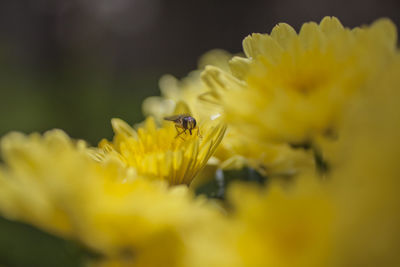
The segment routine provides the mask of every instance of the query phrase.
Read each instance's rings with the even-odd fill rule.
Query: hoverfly
[[[163,118],[165,119],[163,120],[171,121],[175,123],[175,127],[178,133],[177,134],[175,138],[176,138],[187,131],[189,131],[190,135],[192,135],[192,130],[196,129],[197,127],[197,132],[198,136],[200,136],[199,132],[195,118],[187,114],[179,114],[181,115],[176,115]],[[181,131],[179,130],[182,129]]]

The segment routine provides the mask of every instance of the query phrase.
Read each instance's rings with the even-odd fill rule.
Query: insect
[[[178,133],[175,138],[176,138],[187,131],[189,131],[190,135],[192,135],[192,131],[197,128],[197,133],[200,137],[199,131],[196,125],[197,125],[195,118],[187,114],[179,114],[181,115],[176,115],[163,118],[165,119],[163,120],[171,121],[175,123],[175,127]]]

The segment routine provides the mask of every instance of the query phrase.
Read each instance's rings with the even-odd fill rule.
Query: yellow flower
[[[115,134],[112,144],[104,139],[99,145],[100,149],[99,155],[118,155],[127,166],[133,168],[138,174],[149,178],[162,180],[167,182],[172,185],[183,184],[189,185],[198,173],[205,165],[221,141],[224,135],[226,127],[217,120],[211,121],[200,121],[197,129],[193,130],[191,135],[187,132],[178,136],[173,122],[165,122],[163,127],[157,129],[156,125],[152,117],[148,117],[145,122],[143,127],[139,127],[137,131],[133,129],[123,121],[118,119],[113,119],[112,124]]]
[[[400,196],[398,191],[400,187],[400,171],[398,161],[398,154],[400,150],[400,125],[398,121],[400,114],[400,59],[397,54],[395,62],[386,68],[383,76],[370,85],[366,99],[357,103],[344,123],[342,136],[333,154],[333,164],[335,168],[332,177],[332,186],[337,199],[339,216],[338,217],[339,230],[342,234],[336,236],[338,245],[333,253],[342,256],[335,262],[336,266],[400,266],[400,257],[398,252],[400,241],[400,215],[399,211],[400,203]]]
[[[244,264],[251,266],[322,266],[330,249],[333,230],[333,219],[335,212],[332,202],[322,186],[316,182],[306,181],[299,181],[294,186],[286,191],[274,184],[267,192],[257,192],[257,190],[243,190],[246,188],[232,188],[231,195],[236,208],[237,223],[234,227],[238,232],[237,249],[242,258]]]
[[[99,250],[107,256],[106,261],[111,260],[130,266],[179,266],[181,257],[186,253],[186,241],[197,228],[207,224],[215,218],[218,219],[220,215],[218,210],[214,208],[202,199],[194,199],[189,189],[185,186],[169,187],[164,181],[150,181],[146,179],[140,178],[123,183],[106,182],[98,186],[95,194],[91,200],[91,210],[88,223],[83,234],[87,244]]]
[[[261,175],[268,176],[288,176],[288,177],[305,172],[313,172],[315,168],[313,153],[304,149],[294,149],[287,144],[259,143],[250,137],[245,135],[241,135],[237,133],[231,135],[229,142],[225,142],[224,149],[218,150],[215,152],[217,157],[223,153],[234,154],[221,164],[221,168],[230,168],[232,163],[234,166],[242,162],[238,167],[244,166],[242,165],[245,164],[257,170]],[[228,127],[227,135],[230,134]],[[224,154],[220,157],[223,158]]]
[[[210,89],[210,85],[199,77],[202,70],[207,66],[213,66],[228,72],[230,72],[228,62],[231,57],[227,52],[219,50],[212,50],[201,57],[199,64],[199,70],[193,71],[181,81],[171,76],[165,76],[160,79],[161,97],[150,97],[145,100],[143,104],[143,108],[144,114],[155,116],[156,121],[161,122],[163,117],[174,114],[174,110],[179,109],[191,114],[197,119],[202,120],[208,120],[214,117],[223,117],[224,113],[220,106],[211,101],[206,94]],[[290,175],[297,173],[300,169],[312,169],[314,164],[311,153],[301,150],[293,150],[287,145],[265,145],[256,143],[246,136],[241,135],[237,129],[233,127],[228,127],[225,136],[209,164],[218,168],[225,169],[239,169],[248,164],[263,174]]]
[[[325,188],[314,179],[303,178],[289,188],[284,189],[275,183],[270,184],[268,188],[258,188],[243,184],[236,184],[228,190],[229,199],[233,212],[227,222],[219,221],[199,233],[193,245],[187,260],[193,266],[277,266],[281,267],[286,266],[327,266],[333,239],[335,208],[331,199]]]
[[[298,35],[290,25],[282,23],[273,28],[271,34],[254,34],[244,39],[243,46],[246,58],[236,57],[231,60],[231,74],[212,66],[208,67],[202,75],[211,90],[208,94],[209,99],[223,106],[228,124],[233,126],[244,135],[250,136],[261,143],[266,142],[287,142],[298,145],[308,143],[318,136],[334,136],[338,131],[337,126],[347,105],[351,102],[352,98],[362,91],[371,79],[379,74],[392,59],[396,48],[396,27],[388,20],[382,18],[369,27],[358,28],[351,30],[343,27],[336,18],[325,17],[319,25],[312,22],[303,24]]]
[[[159,83],[161,91],[161,96],[157,96],[149,97],[144,100],[142,108],[145,115],[153,116],[157,122],[161,122],[165,116],[176,114],[176,110],[181,110],[186,113],[190,114],[200,121],[208,120],[222,115],[222,111],[221,107],[210,102],[201,100],[201,96],[209,90],[207,86],[202,80],[200,76],[202,70],[207,66],[214,66],[224,70],[229,71],[229,61],[233,56],[227,52],[222,50],[215,49],[204,54],[200,59],[198,65],[198,69],[189,73],[188,76],[179,81],[171,75],[166,75],[161,78]],[[227,133],[209,163],[210,165],[225,169],[237,169],[242,168],[245,164],[245,158],[235,151],[236,133],[231,129],[227,129]]]
[[[177,266],[185,250],[184,244],[186,237],[200,225],[206,225],[211,220],[220,216],[218,211],[202,199],[194,199],[186,186],[169,187],[167,183],[162,181],[153,181],[137,176],[134,171],[121,164],[121,161],[113,157],[106,158],[100,164],[89,157],[87,148],[83,142],[75,142],[60,130],[46,132],[43,136],[34,134],[28,136],[18,133],[13,133],[1,139],[1,147],[4,163],[0,168],[0,213],[8,218],[26,222],[57,235],[70,239],[78,240],[107,258],[139,266]]]
[[[197,234],[195,244],[191,244],[192,251],[187,256],[191,266],[353,266],[399,266],[400,217],[399,213],[400,197],[398,190],[400,186],[398,160],[398,155],[400,148],[400,124],[396,123],[400,115],[400,59],[398,55],[386,70],[385,74],[370,83],[366,91],[365,97],[354,105],[342,125],[342,136],[333,154],[332,163],[332,171],[327,180],[320,180],[308,175],[299,177],[290,184],[278,185],[276,180],[263,189],[241,184],[236,184],[229,188],[228,197],[232,214],[227,222],[219,221]],[[222,251],[221,255],[214,251]]]
[[[81,216],[80,212],[86,208],[82,204],[87,203],[87,194],[80,194],[80,189],[90,186],[92,177],[88,167],[91,161],[82,150],[85,145],[81,142],[74,144],[60,129],[45,133],[43,137],[38,134],[27,136],[20,133],[11,133],[1,139],[1,149],[2,157],[5,163],[0,170],[0,208],[3,214],[8,217],[25,221],[56,234],[71,237],[77,229],[77,219]],[[82,207],[72,212],[70,207]]]
[[[222,166],[237,162],[243,162],[255,169],[263,175],[276,176],[291,176],[299,173],[314,171],[314,158],[312,152],[306,150],[302,148],[293,148],[289,144],[273,142],[264,138],[255,138],[254,134],[258,131],[259,126],[263,123],[258,112],[247,118],[249,121],[240,121],[241,124],[238,123],[241,117],[237,115],[237,121],[234,122],[227,120],[227,114],[223,110],[221,118],[226,120],[228,125],[227,135],[223,142],[224,149],[216,152],[216,157],[227,158],[222,164]],[[219,104],[227,103],[225,97],[235,92],[243,92],[247,90],[245,82],[238,79],[232,75],[217,68],[211,67],[207,67],[202,76],[204,82],[211,90],[201,96],[210,103]],[[252,104],[240,101],[235,103],[238,110],[246,106]],[[234,156],[227,157],[223,153]],[[235,160],[240,156],[241,160]],[[247,101],[244,97],[243,101]]]

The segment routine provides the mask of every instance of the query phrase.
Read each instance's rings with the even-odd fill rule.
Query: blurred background
[[[209,0],[198,1],[190,0],[75,0],[63,1],[49,0],[21,1],[1,0],[0,5],[0,135],[12,130],[27,132],[42,131],[53,128],[61,128],[74,138],[84,138],[94,145],[103,137],[111,138],[112,133],[110,123],[111,117],[119,117],[132,124],[142,120],[141,103],[145,97],[159,94],[158,83],[159,76],[168,73],[181,78],[195,68],[200,55],[213,48],[221,48],[233,53],[241,51],[241,40],[251,32],[269,32],[277,22],[287,22],[298,30],[301,23],[312,20],[319,22],[324,15],[337,16],[343,24],[350,27],[370,23],[378,17],[388,17],[400,26],[400,0],[364,0],[360,1],[338,0],[308,0],[304,1],[288,0],[255,1]]]

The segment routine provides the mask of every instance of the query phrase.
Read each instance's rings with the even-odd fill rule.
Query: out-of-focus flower
[[[100,164],[89,157],[87,148],[83,142],[74,142],[62,131],[57,130],[48,132],[42,136],[35,134],[28,136],[17,133],[13,133],[3,138],[1,142],[2,155],[5,163],[0,167],[0,213],[8,218],[26,222],[57,235],[70,239],[79,240],[102,255],[123,262],[141,266],[156,265],[173,266],[178,264],[183,248],[184,240],[197,223],[204,224],[212,217],[218,217],[219,213],[201,199],[194,200],[186,186],[169,187],[167,183],[162,181],[153,181],[137,176],[133,170],[128,168],[115,158],[109,157]]]
[[[223,123],[219,120],[200,122],[197,129],[193,130],[192,135],[187,132],[178,136],[178,134],[173,122],[165,122],[163,127],[157,129],[156,125],[152,117],[148,117],[145,122],[143,127],[139,127],[137,131],[133,129],[123,121],[118,119],[113,119],[112,124],[115,134],[113,142],[109,142],[105,140],[101,141],[99,145],[100,149],[95,155],[101,160],[109,155],[117,155],[128,167],[132,167],[138,174],[152,179],[156,179],[166,181],[171,185],[184,184],[189,185],[195,177],[198,172],[204,167],[208,160],[213,154],[223,137],[226,129]]]
[[[261,174],[265,176],[288,176],[288,177],[304,172],[313,172],[315,168],[313,153],[302,148],[293,148],[287,144],[262,143],[256,142],[251,137],[241,135],[237,133],[233,136],[232,136],[229,142],[225,142],[225,149],[217,150],[216,155],[217,157],[228,149],[233,156],[229,158],[223,163],[222,167],[232,164],[236,164],[240,161],[253,168]]]
[[[243,47],[247,58],[235,57],[231,60],[231,74],[212,66],[208,67],[202,75],[211,89],[207,96],[212,101],[219,103],[223,106],[228,124],[247,136],[251,136],[255,142],[288,142],[296,145],[310,143],[318,136],[333,138],[338,132],[337,126],[347,105],[367,86],[369,81],[381,73],[393,58],[396,46],[396,28],[388,19],[378,20],[369,27],[358,28],[351,30],[343,27],[336,18],[325,17],[319,25],[313,22],[304,24],[298,34],[288,25],[284,23],[278,24],[270,34],[253,34],[243,40]]]
[[[400,59],[398,54],[394,63],[386,68],[384,74],[374,82],[370,84],[367,97],[356,105],[346,120],[343,127],[343,133],[333,154],[332,167],[332,189],[338,205],[338,230],[339,234],[335,235],[337,247],[331,254],[342,256],[338,257],[333,256],[332,262],[337,266],[400,266],[400,256],[398,252],[400,244],[400,195],[398,191],[400,187],[400,168],[398,163],[400,147],[400,125],[398,121],[400,114]]]
[[[313,179],[309,181],[302,180],[285,191],[281,187],[272,185],[267,191],[262,192],[258,189],[251,190],[241,187],[231,189],[231,197],[235,208],[234,231],[238,233],[235,247],[241,257],[242,265],[255,266],[324,266],[324,262],[329,251],[333,231],[332,222],[334,215],[334,207],[331,200],[320,184]]]
[[[79,149],[84,147],[83,143],[73,143],[63,131],[55,130],[42,135],[34,134],[28,136],[18,133],[11,133],[1,139],[1,149],[2,157],[5,163],[0,170],[0,208],[3,214],[8,217],[29,222],[56,234],[69,237],[73,235],[76,230],[78,222],[76,220],[84,209],[88,194],[81,194],[81,188],[88,188],[93,181],[93,176],[88,167],[91,161],[84,152]],[[71,214],[71,207],[77,207],[73,210],[74,215]]]
[[[279,185],[276,180],[263,189],[238,183],[229,189],[230,208],[233,212],[227,223],[217,223],[214,229],[209,229],[197,235],[197,242],[188,258],[188,262],[195,263],[191,266],[378,266],[398,266],[400,262],[398,251],[400,240],[400,212],[400,195],[398,194],[400,169],[397,156],[400,149],[400,124],[394,123],[400,115],[400,58],[397,57],[390,65],[383,76],[370,83],[365,96],[352,107],[342,126],[342,135],[338,144],[334,150],[332,161],[332,171],[328,180],[320,180],[308,175],[299,177],[290,184]],[[222,255],[212,251],[223,251]]]
[[[187,257],[192,266],[326,266],[332,243],[335,209],[332,200],[326,190],[317,179],[304,179],[298,181],[289,188],[285,189],[274,183],[267,188],[258,188],[243,184],[235,184],[229,191],[229,199],[233,213],[227,222],[219,221],[211,227],[198,234],[196,242]]]
[[[253,123],[259,126],[260,114],[256,113],[250,118],[249,116],[249,121],[240,125],[228,121],[228,135],[229,130],[235,134],[227,142],[223,141],[226,147],[238,156],[242,157],[247,164],[264,175],[276,176],[277,175],[293,175],[304,171],[308,172],[314,170],[314,160],[312,152],[306,150],[302,148],[294,148],[286,143],[273,142],[269,139],[261,138],[255,138],[253,133],[249,134],[250,129],[244,129],[249,123]],[[223,98],[233,92],[237,92],[246,91],[246,83],[238,79],[232,75],[217,68],[209,66],[203,73],[202,77],[204,82],[210,89],[210,91],[202,95],[203,99],[211,103],[222,105],[227,100]],[[236,102],[237,109],[241,109],[245,105],[251,103],[242,103]],[[222,119],[228,119],[224,110],[222,113]]]
[[[201,198],[194,199],[187,186],[178,186],[170,187],[165,181],[151,181],[147,179],[139,178],[130,182],[120,183],[106,183],[98,187],[98,192],[92,200],[91,205],[90,222],[85,230],[81,235],[85,236],[86,242],[107,256],[99,259],[99,264],[107,263],[111,260],[124,266],[180,266],[183,255],[187,253],[185,245],[187,239],[198,229],[204,227],[214,220],[219,220],[221,215],[218,210]]]

